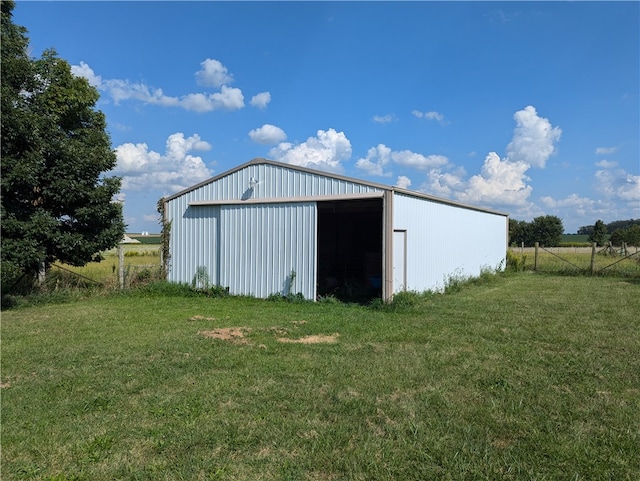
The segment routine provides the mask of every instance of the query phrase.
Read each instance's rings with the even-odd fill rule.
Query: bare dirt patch
[[[202,320],[209,321],[214,321],[218,319],[214,317],[207,317],[200,315],[195,315],[188,319],[190,321],[198,321]]]
[[[249,344],[249,341],[245,338],[245,334],[251,331],[251,329],[246,327],[230,327],[228,328],[221,328],[210,330],[200,331],[197,333],[208,338],[229,341],[239,344]]]
[[[328,343],[335,343],[338,341],[339,333],[335,333],[331,335],[311,335],[296,339],[286,338],[280,338],[276,339],[280,342],[285,343],[315,344]]]

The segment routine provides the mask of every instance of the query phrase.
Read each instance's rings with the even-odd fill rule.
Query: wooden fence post
[[[590,273],[593,275],[595,272],[595,267],[596,251],[596,247],[597,245],[594,241],[592,244],[592,250],[590,266]]]
[[[538,263],[538,256],[539,242],[535,242],[534,247],[534,271],[537,271]]]

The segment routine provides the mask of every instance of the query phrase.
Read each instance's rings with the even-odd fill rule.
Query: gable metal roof
[[[509,214],[502,212],[458,202],[407,189],[362,180],[342,175],[295,165],[275,161],[263,158],[255,158],[245,163],[169,196],[164,198],[165,203],[170,201],[241,170],[251,165],[272,165],[278,167],[302,172],[348,182],[386,191],[391,192],[398,193],[412,197],[419,198],[435,202],[467,209],[499,215],[508,216]],[[261,199],[264,203],[267,199]]]

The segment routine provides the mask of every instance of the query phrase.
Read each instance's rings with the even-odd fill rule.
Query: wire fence
[[[162,262],[161,249],[157,246],[121,245],[114,249],[102,254],[103,259],[99,262],[92,262],[82,267],[76,267],[54,263],[48,277],[47,283],[52,287],[94,286],[107,288],[124,289],[151,281],[160,279]]]
[[[519,270],[524,270],[528,269],[541,272],[557,272],[596,275],[605,274],[613,274],[627,276],[640,276],[640,247],[624,245],[616,247],[609,244],[603,247],[598,247],[594,244],[590,247],[544,247],[537,244],[533,247],[511,247],[509,251],[509,258],[512,266]]]

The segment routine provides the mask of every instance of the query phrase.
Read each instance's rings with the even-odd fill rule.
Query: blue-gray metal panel
[[[395,193],[394,198],[394,229],[406,229],[407,251],[407,289],[419,291],[430,290],[442,290],[452,278],[477,277],[483,269],[496,269],[504,266],[507,247],[507,228],[508,218],[503,215],[469,209]],[[394,292],[398,291],[399,286],[394,286]],[[401,261],[394,259],[394,263]]]
[[[217,227],[219,220],[220,206],[206,206],[195,208],[186,206],[179,215],[173,212],[170,236],[171,256],[169,263],[169,280],[174,282],[191,283],[198,268],[203,265],[207,270],[210,284],[218,284],[216,265],[217,266],[216,258],[218,250]],[[172,210],[181,208],[181,205],[172,205]]]
[[[306,299],[314,299],[316,294],[316,203],[293,203],[289,204],[230,205],[221,207],[220,224],[220,284],[229,287],[230,293],[238,295],[250,295],[263,298],[275,293],[302,293]],[[290,289],[287,284],[293,270],[296,275]]]
[[[170,205],[184,199],[187,203],[196,201],[241,199],[246,198],[261,199],[308,196],[350,194],[354,194],[383,191],[382,189],[341,179],[330,178],[322,175],[299,171],[269,164],[253,164],[184,194],[171,200]],[[255,189],[251,190],[249,185],[252,178],[258,181]]]

